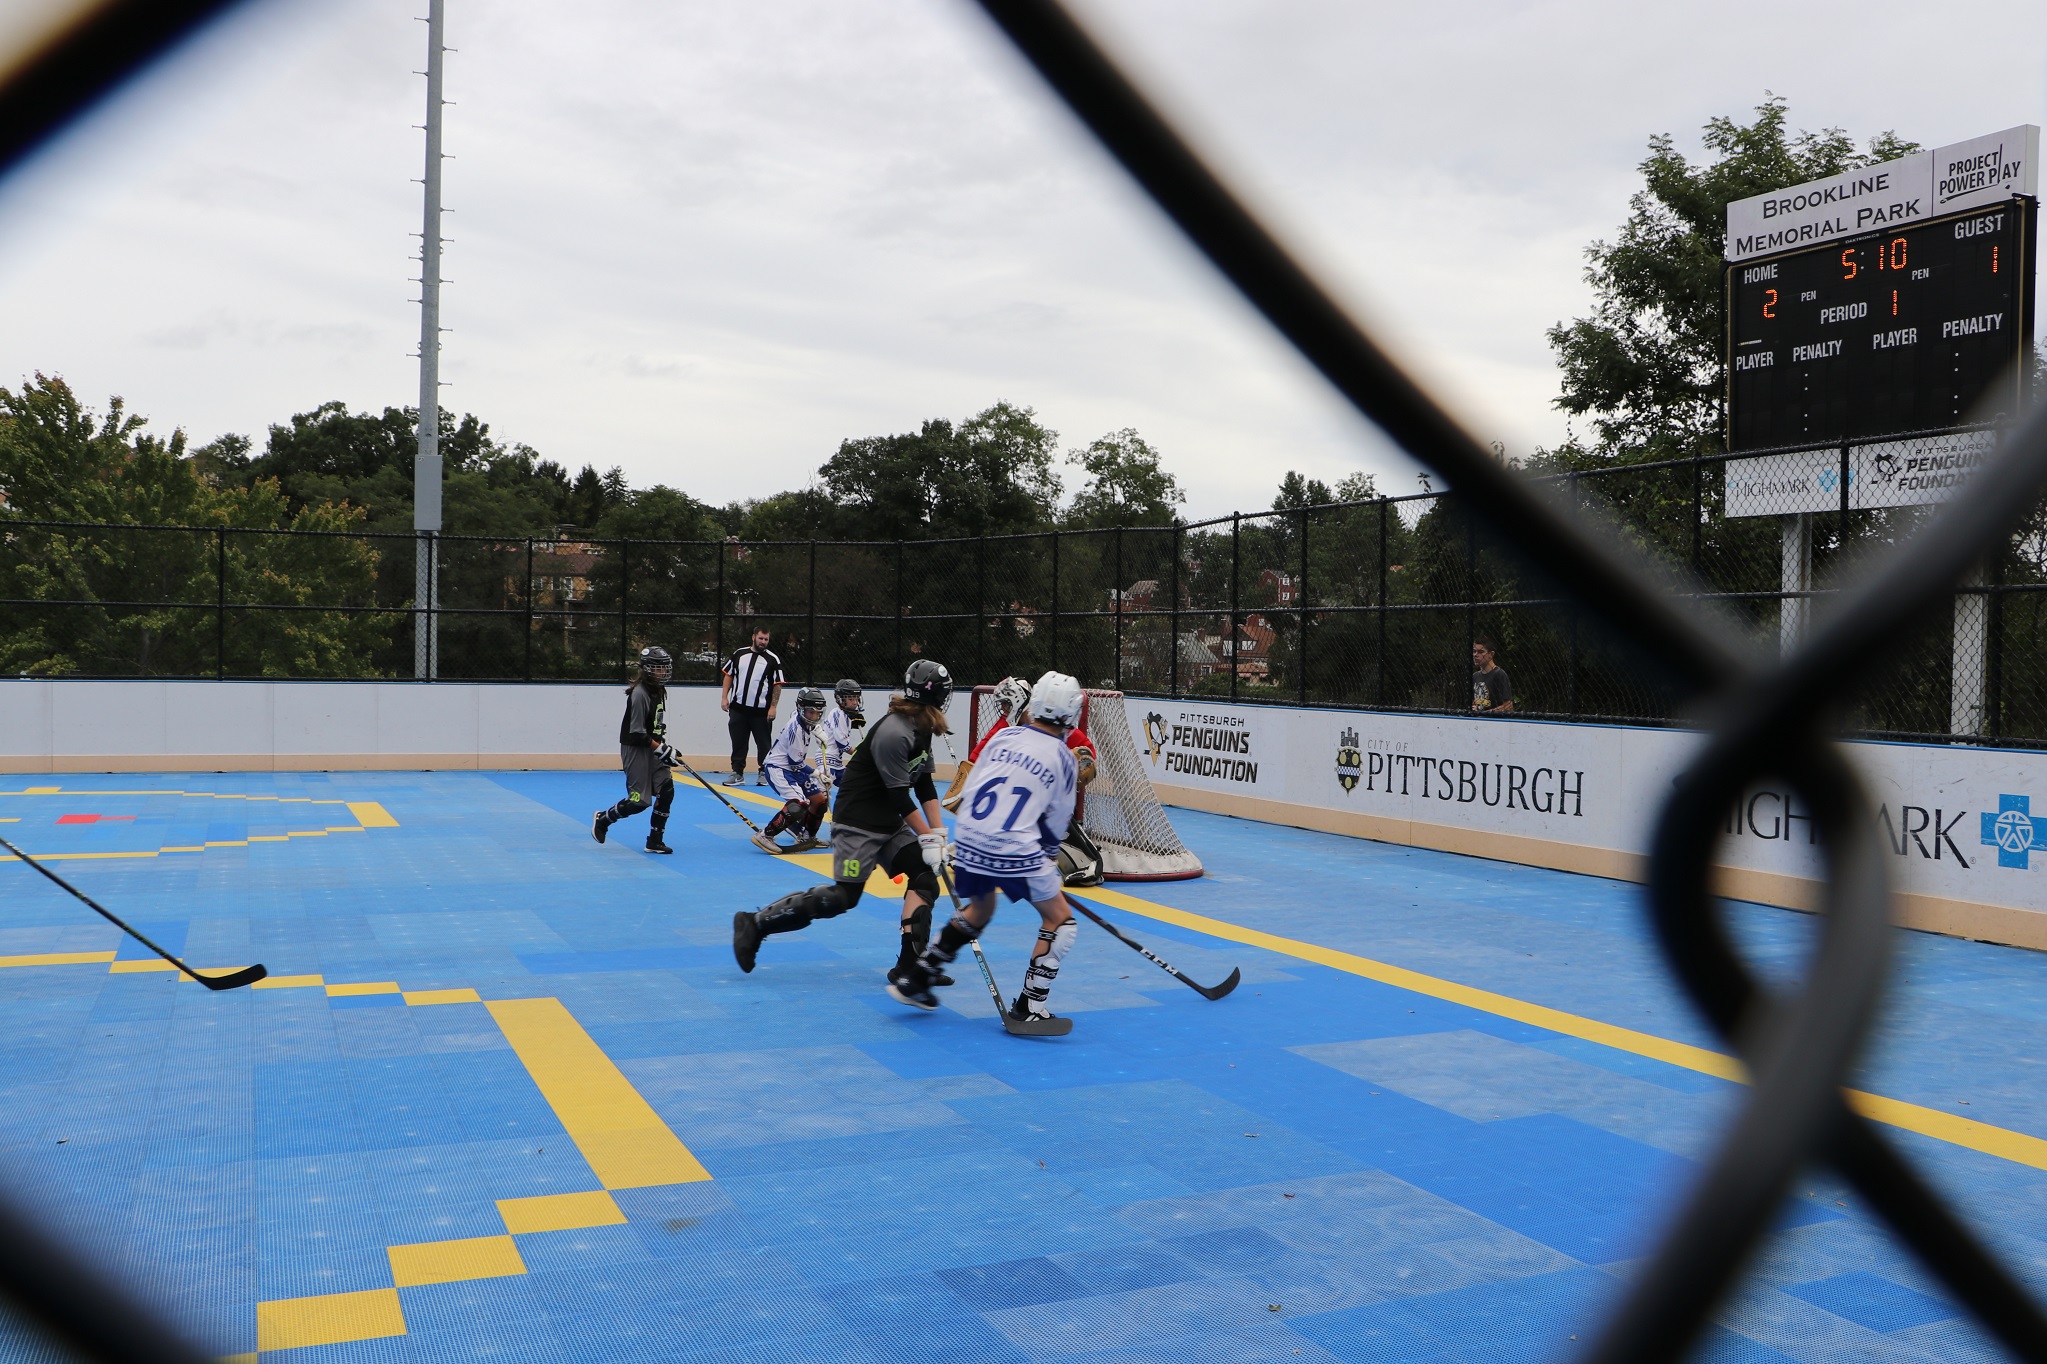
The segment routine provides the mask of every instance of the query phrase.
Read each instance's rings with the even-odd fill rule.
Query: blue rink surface
[[[0,782],[0,833],[37,853],[84,854],[51,866],[202,969],[265,962],[279,987],[220,994],[124,963],[147,955],[23,866],[0,864],[0,1147],[5,1187],[213,1351],[270,1359],[304,1361],[1432,1361],[1569,1359],[1583,1346],[1742,1092],[1706,1075],[1108,906],[1125,931],[1203,982],[1243,969],[1241,988],[1211,1004],[1085,922],[1052,999],[1076,1030],[1056,1041],[1006,1036],[968,958],[939,1013],[913,1013],[882,993],[900,901],[870,896],[849,915],[767,943],[751,976],[730,959],[730,915],[819,881],[809,868],[769,860],[706,792],[679,788],[668,859],[643,854],[644,818],[593,844],[588,814],[618,795],[618,777],[594,772],[14,777]],[[1720,1049],[1660,969],[1631,885],[1174,810],[1171,819],[1211,873],[1197,882],[1120,888],[1146,900],[1636,1030]],[[1829,1171],[1802,1177],[1770,1243],[1699,1357],[1727,1361],[1958,1361],[2001,1357]],[[1895,988],[1862,1088],[2023,1133],[2047,1136],[2047,955],[1901,932]],[[558,999],[590,1071],[621,1075],[710,1176],[605,1190],[558,1075],[548,1092],[489,1003]],[[2047,1171],[1893,1129],[1889,1135],[2047,1295]],[[1815,921],[1783,910],[1735,906],[1741,936],[1767,971],[1794,973]],[[984,941],[1006,993],[1016,991],[1036,916],[1007,906]],[[612,1210],[565,1229],[521,1231],[507,1203],[560,1197]],[[58,1359],[22,1334],[0,1333],[0,1359]],[[454,1277],[419,1284],[397,1267],[422,1254]],[[20,957],[118,952],[121,962],[20,963]]]

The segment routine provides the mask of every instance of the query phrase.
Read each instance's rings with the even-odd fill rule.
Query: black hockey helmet
[[[841,708],[851,714],[859,714],[863,708],[863,689],[856,679],[844,678],[835,683],[834,694]]]
[[[640,676],[665,685],[672,675],[673,660],[668,651],[657,645],[648,645],[639,651],[638,664]]]
[[[942,664],[930,659],[918,659],[906,670],[902,691],[907,698],[938,708],[943,707],[953,691],[953,681],[949,672]]]
[[[796,697],[796,704],[799,712],[804,712],[812,723],[822,717],[827,703],[825,693],[820,689],[813,687],[804,687],[799,690]]]

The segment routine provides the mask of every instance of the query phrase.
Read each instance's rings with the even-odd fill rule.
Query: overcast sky
[[[443,404],[574,468],[589,462],[720,502],[803,485],[843,437],[895,432],[1004,399],[1030,406],[1072,446],[1132,425],[1161,449],[1198,515],[1266,505],[1289,467],[1331,480],[1360,468],[1407,492],[1415,471],[1336,400],[1188,250],[963,0],[580,0],[449,0],[447,226]],[[1564,435],[1545,327],[1586,311],[1582,248],[1622,222],[1649,136],[1669,131],[1690,151],[1703,121],[1784,94],[1795,126],[1897,132],[1932,145],[2047,118],[2047,6],[2011,0],[1948,6],[1533,2],[1421,6],[1334,0],[1094,0],[1081,11],[1481,437],[1521,452]],[[416,249],[425,0],[268,0],[227,23],[0,186],[0,385],[60,373],[96,405],[117,392],[161,430],[252,434],[331,398],[372,410],[416,401]]]

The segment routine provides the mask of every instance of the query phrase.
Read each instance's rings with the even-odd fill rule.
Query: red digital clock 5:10
[[[1978,416],[2015,411],[2032,327],[2033,201],[2016,197],[2004,206],[1837,242],[1766,260],[1728,266],[1729,341],[1728,380],[1730,449],[1749,450],[1948,428]],[[1989,411],[1973,411],[1986,398]]]

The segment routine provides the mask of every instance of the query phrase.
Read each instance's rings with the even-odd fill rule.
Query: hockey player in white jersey
[[[835,705],[826,716],[818,731],[824,753],[825,764],[831,786],[835,787],[840,784],[846,765],[859,741],[866,722],[863,709],[863,694],[859,681],[848,678],[836,683],[834,693]]]
[[[751,841],[768,853],[798,852],[821,846],[815,835],[824,817],[827,801],[819,767],[818,743],[827,704],[822,690],[807,686],[799,691],[794,714],[777,736],[762,766],[772,789],[786,804]],[[785,849],[774,840],[785,828],[795,836],[792,845]]]
[[[1021,992],[1009,1010],[1018,1021],[1052,1019],[1047,997],[1076,934],[1072,912],[1064,897],[1055,858],[1075,805],[1078,766],[1064,739],[1080,718],[1083,690],[1072,676],[1048,672],[1033,686],[1023,721],[996,732],[982,750],[956,822],[953,861],[959,894],[966,903],[923,954],[890,974],[888,992],[897,1000],[925,1010],[938,1008],[932,980],[991,922],[999,891],[1013,901],[1028,899],[1041,915],[1041,930]]]

